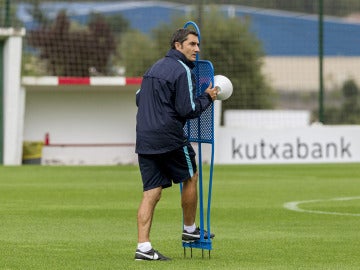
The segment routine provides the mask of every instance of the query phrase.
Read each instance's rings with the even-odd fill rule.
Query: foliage
[[[223,16],[215,8],[206,16],[212,19],[203,20],[201,32],[201,36],[203,45],[202,50],[202,58],[211,60],[214,66],[215,74],[222,74],[230,78],[234,86],[234,92],[231,98],[223,103],[224,109],[263,109],[271,107],[271,103],[272,91],[261,71],[263,55],[261,42],[249,30],[251,22],[242,20],[238,18],[227,18]]]
[[[125,33],[122,38],[122,41],[118,47],[118,51],[122,52],[121,56],[122,57],[118,59],[118,63],[126,67],[126,76],[141,76],[146,70],[153,62],[155,58],[154,53],[155,48],[154,43],[148,36],[144,35],[137,31],[133,30]]]
[[[345,81],[343,85],[341,90],[343,98],[342,99],[342,103],[340,107],[331,107],[326,109],[324,114],[325,116],[325,124],[360,124],[360,95],[359,88],[356,83],[353,79],[348,79],[350,80]]]
[[[28,10],[29,14],[31,14],[34,20],[35,21],[42,24],[42,25],[46,25],[50,23],[50,21],[44,12],[42,11],[41,6],[41,1],[39,0],[33,0],[31,7]]]
[[[89,23],[87,31],[70,31],[70,22],[65,11],[59,13],[54,23],[50,27],[44,26],[37,30],[30,31],[27,38],[28,44],[36,48],[40,51],[40,59],[47,59],[48,69],[51,75],[60,76],[89,76],[89,69],[93,69],[102,74],[106,74],[111,55],[115,53],[115,49],[116,45],[115,38],[109,26],[101,15],[93,16]]]
[[[352,80],[345,81],[343,86],[342,91],[344,97],[344,101],[342,106],[341,109],[341,121],[345,121],[349,124],[360,124],[360,96],[359,89],[355,81],[351,79]]]
[[[44,76],[48,75],[46,67],[46,61],[40,59],[36,56],[30,53],[23,53],[22,56],[22,76]]]
[[[130,29],[130,25],[129,21],[120,14],[115,14],[113,15],[108,15],[105,17],[104,18],[111,30],[115,35],[120,35]],[[95,13],[91,15],[93,15],[94,17],[99,16]]]
[[[19,20],[16,16],[16,9],[14,5],[6,5],[6,1],[0,1],[0,27],[8,27],[9,25],[13,27],[17,27],[21,26],[21,22]]]
[[[215,73],[224,75],[230,78],[234,86],[234,92],[232,97],[223,103],[223,109],[252,109],[271,108],[271,103],[272,91],[261,71],[263,53],[262,52],[261,44],[249,30],[249,22],[242,21],[237,18],[226,18],[216,9],[212,9],[211,13],[207,13],[207,18],[212,18],[203,20],[201,27],[201,59],[209,59],[214,65]],[[183,26],[184,23],[192,18],[182,17],[179,18],[174,18],[171,24],[164,24],[154,30],[153,34],[154,40],[146,42],[149,47],[144,49],[144,44],[137,42],[132,44],[134,46],[122,47],[124,50],[124,55],[134,55],[137,63],[144,63],[143,58],[149,64],[164,56],[170,47],[170,37],[174,30]],[[125,59],[125,64],[127,68],[127,74],[135,74],[135,67]],[[143,72],[150,65],[142,67]]]

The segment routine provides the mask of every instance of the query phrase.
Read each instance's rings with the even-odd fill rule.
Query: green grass
[[[0,167],[0,269],[72,269],[252,269],[360,269],[359,253],[360,247],[360,217],[306,213],[287,210],[283,207],[284,203],[292,201],[324,200],[301,205],[302,209],[360,214],[360,200],[338,201],[328,200],[334,198],[360,196],[360,164],[336,164],[332,165],[216,166],[214,170],[211,221],[212,231],[216,234],[210,261],[205,251],[205,259],[201,259],[201,250],[193,249],[193,258],[184,258],[180,240],[181,226],[181,215],[178,186],[164,190],[162,198],[156,210],[151,237],[154,247],[174,260],[168,262],[137,262],[133,260],[137,240],[136,213],[142,193],[142,186],[137,166],[63,167],[41,166]]]

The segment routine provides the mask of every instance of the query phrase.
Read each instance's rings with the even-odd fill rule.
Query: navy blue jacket
[[[171,151],[183,146],[187,143],[183,128],[187,119],[198,118],[201,114],[212,102],[210,95],[204,92],[201,96],[196,97],[195,80],[192,71],[194,63],[187,60],[185,56],[179,51],[171,48],[166,56],[155,63],[144,75],[141,86],[136,95],[136,105],[138,106],[136,132],[136,153],[143,154],[158,154]]]

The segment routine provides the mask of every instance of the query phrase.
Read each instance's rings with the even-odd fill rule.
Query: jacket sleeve
[[[196,97],[196,91],[195,86],[194,79],[193,75],[188,73],[183,73],[178,79],[176,83],[175,108],[178,114],[183,118],[190,119],[199,117],[203,111],[205,111],[213,101],[212,100],[209,94],[205,93]]]

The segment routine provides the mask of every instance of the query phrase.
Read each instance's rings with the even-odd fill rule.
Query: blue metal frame
[[[199,180],[198,178],[199,186],[199,203],[200,235],[200,239],[193,242],[182,242],[185,253],[185,248],[198,248],[204,250],[212,250],[212,238],[204,239],[204,228],[206,228],[209,237],[211,233],[210,222],[211,198],[212,194],[213,164],[214,166],[214,105],[212,104],[208,109],[210,110],[205,117],[210,118],[210,123],[207,121],[203,122],[202,116],[196,119],[190,120],[187,123],[184,129],[189,141],[198,143],[198,166]],[[206,214],[206,227],[204,220],[204,204],[203,177],[202,154],[202,144],[204,143],[211,144],[211,151],[210,170],[208,188],[208,196]],[[214,83],[214,69],[212,63],[209,61],[203,60],[199,60],[199,55],[197,55],[194,69],[195,71],[197,95],[200,95],[207,87],[203,88],[200,81],[202,65],[204,68],[213,85]],[[201,41],[200,31],[196,23],[189,21],[184,26],[184,28],[191,26],[194,27],[198,34],[199,41]],[[182,185],[180,185],[180,192],[182,192]],[[206,128],[205,132],[201,129]]]

